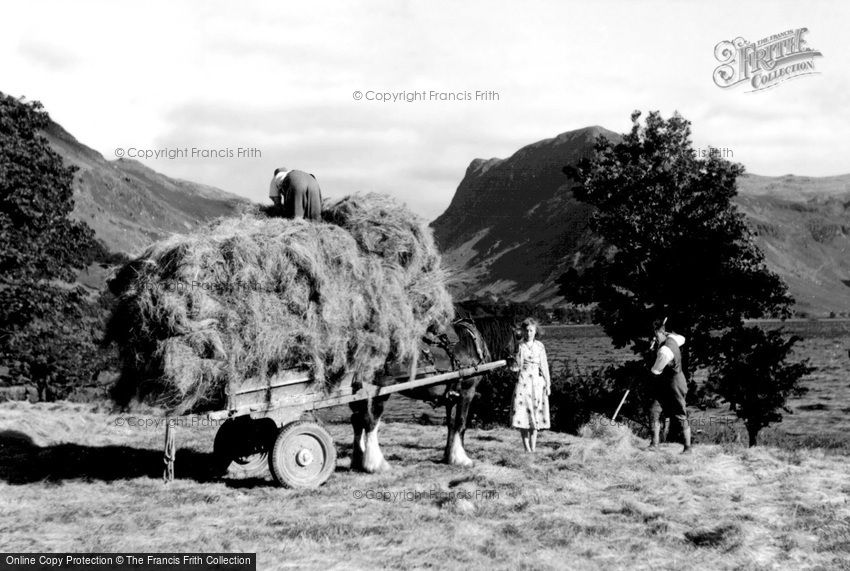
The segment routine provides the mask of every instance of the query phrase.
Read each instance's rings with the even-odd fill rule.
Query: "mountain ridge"
[[[66,163],[78,167],[73,184],[75,207],[70,217],[87,223],[110,251],[133,255],[139,253],[155,241],[174,233],[187,232],[216,217],[236,214],[245,205],[249,204],[248,200],[214,187],[166,176],[132,159],[106,160],[100,153],[80,142],[59,124],[51,120],[43,132],[52,147]]]
[[[561,302],[555,281],[569,267],[582,267],[603,244],[590,230],[588,220],[593,207],[576,200],[572,192],[574,183],[565,177],[562,168],[590,155],[597,135],[617,141],[621,135],[597,125],[566,132],[523,146],[507,158],[472,159],[447,210],[431,223],[445,262],[455,275],[453,292],[460,296],[492,296],[551,305]],[[788,174],[776,178],[748,173],[738,179],[739,194],[733,199],[755,233],[769,268],[784,278],[796,300],[798,311],[819,315],[850,312],[850,175],[815,177]],[[66,162],[79,168],[74,179],[75,208],[71,216],[90,225],[109,250],[134,255],[168,234],[188,232],[213,218],[238,214],[251,201],[214,187],[168,177],[132,159],[106,160],[100,153],[80,142],[59,124],[51,121],[43,134]]]
[[[591,154],[598,134],[616,142],[623,136],[598,125],[566,132],[522,147],[507,158],[475,159],[470,163],[447,210],[431,223],[446,264],[456,276],[453,293],[460,296],[487,296],[552,305],[562,301],[554,280],[571,267],[583,268],[587,260],[602,246],[601,239],[590,230],[588,220],[594,208],[575,199],[572,192],[575,184],[564,175],[562,169]],[[774,177],[746,174],[739,178],[735,204],[745,217],[765,255],[767,266],[786,280],[800,312],[818,315],[850,312],[850,174],[824,177],[789,175]]]

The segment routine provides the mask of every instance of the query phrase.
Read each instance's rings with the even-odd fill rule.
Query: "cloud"
[[[256,147],[263,157],[249,159],[145,161],[151,168],[263,200],[272,170],[280,164],[314,171],[330,194],[359,190],[385,191],[432,215],[448,204],[471,159],[509,156],[525,145],[592,124],[620,132],[630,129],[630,111],[658,109],[667,117],[676,109],[693,122],[694,146],[727,147],[754,173],[821,175],[847,172],[850,76],[839,55],[848,42],[841,24],[850,12],[843,6],[820,11],[787,3],[772,20],[759,8],[721,1],[703,6],[657,2],[638,4],[614,0],[583,11],[556,0],[542,0],[533,8],[507,1],[319,3],[291,5],[248,0],[237,9],[213,0],[175,4],[152,0],[150,4],[86,3],[16,4],[11,17],[0,22],[0,53],[13,55],[3,65],[5,88],[39,98],[77,138],[110,156],[116,146],[229,148]],[[818,64],[821,75],[790,82],[762,94],[720,89],[712,81],[715,44],[739,34],[753,40],[788,28],[794,20],[810,27],[809,44],[825,52]],[[397,91],[424,90],[496,90],[499,101],[386,103],[353,100],[354,90]],[[46,22],[41,15],[47,8],[54,17]]]
[[[27,39],[20,42],[18,49],[18,53],[29,61],[52,72],[66,71],[74,67],[77,63],[77,58],[70,53],[67,46],[60,46],[40,41]]]
[[[530,140],[510,125],[491,122],[488,111],[473,107],[461,108],[463,104],[397,104],[357,103],[352,100],[336,104],[289,105],[285,103],[248,107],[219,101],[177,105],[165,114],[169,129],[154,141],[154,148],[206,147],[211,148],[246,146],[258,147],[263,152],[261,160],[227,159],[227,168],[203,160],[159,161],[153,168],[262,200],[273,168],[281,165],[313,171],[326,188],[337,194],[363,190],[389,193],[413,206],[420,205],[432,218],[441,212],[440,204],[447,206],[471,159],[484,155],[488,157],[501,149],[506,156]],[[435,117],[434,110],[441,107],[444,112]],[[547,137],[558,132],[545,132]]]

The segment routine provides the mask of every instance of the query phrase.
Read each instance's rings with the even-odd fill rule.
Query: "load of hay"
[[[369,194],[351,196],[324,206],[323,223],[267,217],[258,211],[217,221],[192,234],[176,236],[156,244],[119,271],[109,286],[119,301],[110,321],[109,338],[117,343],[124,370],[113,394],[120,405],[135,399],[166,407],[174,414],[223,408],[228,392],[238,388],[247,378],[269,379],[277,372],[294,369],[309,370],[314,381],[329,390],[348,371],[367,381],[384,365],[406,361],[418,350],[418,342],[430,326],[444,327],[454,313],[432,234],[423,221],[387,196]]]

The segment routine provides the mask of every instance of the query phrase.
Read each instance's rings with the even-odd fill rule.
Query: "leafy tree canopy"
[[[814,371],[807,361],[791,363],[787,360],[794,346],[801,338],[797,336],[786,338],[777,330],[765,331],[757,327],[743,327],[734,329],[722,337],[716,362],[708,379],[707,388],[732,404],[737,415],[745,421],[751,446],[755,446],[760,429],[782,420],[782,412],[792,412],[786,407],[787,397],[803,395],[808,390],[799,383],[801,377]]]
[[[790,315],[791,299],[782,280],[765,266],[763,256],[732,199],[736,194],[736,178],[744,172],[744,167],[713,154],[705,158],[697,157],[692,145],[690,123],[677,114],[666,120],[652,111],[641,125],[639,111],[632,114],[633,128],[618,144],[601,137],[597,140],[593,156],[563,170],[580,184],[574,191],[577,198],[597,207],[591,225],[608,246],[582,274],[572,269],[559,279],[560,291],[570,302],[582,304],[597,303],[595,318],[618,347],[630,346],[638,353],[646,351],[650,324],[658,315],[666,315],[685,327],[693,366],[705,366],[712,342],[711,331],[740,326],[744,318]]]
[[[66,166],[41,133],[49,124],[50,118],[38,102],[27,103],[0,92],[0,240],[3,244],[0,254],[0,363],[4,365],[13,379],[29,379],[41,387],[45,397],[51,392],[48,385],[56,382],[68,385],[91,375],[99,360],[95,336],[102,325],[98,306],[87,298],[85,290],[72,284],[75,268],[84,268],[95,258],[106,259],[106,251],[94,238],[94,233],[86,224],[68,218],[74,207],[72,186],[75,168]]]

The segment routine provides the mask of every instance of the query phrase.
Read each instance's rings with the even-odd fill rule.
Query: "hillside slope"
[[[751,177],[745,176],[739,183],[740,193],[736,200],[737,205],[746,214],[751,227],[757,232],[757,242],[765,254],[768,266],[784,278],[796,300],[798,311],[819,315],[850,312],[850,176],[843,177],[845,194],[822,193],[794,198],[779,198],[773,195],[751,194]],[[781,195],[790,191],[789,186],[797,181],[778,176],[774,181]]]
[[[51,122],[45,134],[54,150],[60,154],[67,163],[80,167],[75,177],[74,190],[75,207],[72,216],[87,223],[110,250],[129,254],[138,253],[154,241],[175,232],[185,232],[210,219],[233,214],[248,200],[212,187],[167,177],[134,160],[124,159],[109,162],[98,152],[82,144],[57,123]]]
[[[592,208],[574,199],[571,183],[561,169],[589,155],[598,134],[616,142],[620,135],[596,126],[568,132],[524,147],[506,159],[473,159],[448,209],[431,224],[446,261],[458,277],[454,292],[462,296],[493,295],[514,300],[550,304],[560,301],[554,280],[571,266],[581,268],[601,242],[587,227]],[[801,312],[820,314],[850,312],[850,175],[817,178],[792,176],[774,177],[746,175],[739,180],[738,205],[758,235],[758,242],[766,255],[768,266],[786,280]]]
[[[619,135],[597,126],[569,132],[524,147],[506,159],[476,159],[470,165],[448,209],[431,224],[448,265],[462,279],[458,294],[492,294],[520,301],[550,302],[557,297],[554,279],[572,264],[580,265],[598,241],[588,230],[587,220],[592,208],[574,199],[571,189],[573,185],[562,173],[563,166],[577,162],[591,153],[594,140],[599,135],[618,140]]]

